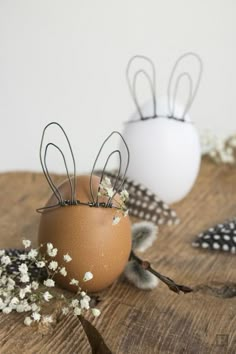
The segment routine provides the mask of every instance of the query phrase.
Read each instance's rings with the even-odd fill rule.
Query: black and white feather
[[[199,234],[197,238],[193,241],[192,246],[204,249],[211,250],[229,252],[235,255],[236,251],[236,217],[226,222],[218,224]]]
[[[150,190],[141,184],[127,177],[125,177],[123,188],[127,190],[129,194],[129,199],[126,203],[130,215],[141,219],[155,223],[157,225],[167,224],[168,225],[178,224],[179,220],[175,211],[170,208],[169,206]],[[106,171],[106,176],[110,178],[111,182],[114,183],[117,177],[117,172],[115,171],[110,172]],[[95,174],[97,175],[101,175],[102,171],[96,171]]]

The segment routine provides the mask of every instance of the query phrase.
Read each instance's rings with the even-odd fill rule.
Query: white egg
[[[199,171],[201,159],[201,152],[199,136],[194,124],[187,114],[183,123],[181,120],[168,118],[168,106],[166,97],[157,98],[157,113],[158,117],[145,120],[141,120],[137,113],[131,117],[130,121],[125,123],[123,134],[129,148],[131,158],[127,176],[143,184],[155,193],[167,203],[174,203],[184,198],[189,192],[193,186],[197,177]],[[151,101],[142,107],[144,117],[152,115]],[[183,108],[181,105],[175,104],[175,118],[182,118]]]

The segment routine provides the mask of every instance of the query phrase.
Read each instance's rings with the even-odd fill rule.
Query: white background
[[[13,170],[40,170],[38,151],[42,130],[46,123],[55,120],[63,124],[71,140],[76,156],[79,173],[90,169],[99,146],[108,133],[115,129],[122,131],[123,124],[134,110],[125,79],[125,69],[128,59],[135,54],[144,54],[152,57],[156,64],[158,76],[158,94],[165,93],[170,70],[177,56],[187,51],[197,51],[204,60],[204,74],[199,93],[190,113],[200,130],[209,129],[220,135],[226,135],[236,131],[236,50],[235,46],[236,32],[236,2],[232,0],[161,0],[66,0],[0,0],[0,171]],[[62,172],[62,165],[53,160],[51,169]]]

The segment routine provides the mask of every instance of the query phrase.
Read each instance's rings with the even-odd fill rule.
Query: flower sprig
[[[57,254],[58,250],[54,247],[52,243],[47,243],[45,255],[38,250],[44,246],[42,244],[38,249],[30,248],[31,244],[30,240],[22,240],[25,250],[16,256],[11,253],[8,254],[5,250],[0,250],[0,309],[4,314],[8,314],[14,311],[27,314],[24,320],[24,324],[28,326],[35,322],[45,324],[53,322],[53,315],[43,314],[42,310],[43,304],[49,303],[53,299],[58,297],[63,304],[62,313],[64,315],[71,313],[77,316],[83,315],[87,312],[91,312],[96,317],[100,315],[100,310],[95,308],[90,308],[90,303],[91,299],[86,292],[82,290],[77,279],[71,279],[70,284],[77,287],[77,291],[73,298],[67,298],[66,296],[56,294],[52,291],[55,286],[54,275],[59,274],[63,276],[67,276],[66,264],[72,260],[69,254],[64,254],[63,259],[64,263],[61,265],[54,259]],[[44,277],[43,283],[40,281],[32,270],[32,268],[38,272],[43,271]],[[86,272],[82,282],[90,281],[93,277],[92,272]]]
[[[232,165],[236,165],[236,134],[234,134],[224,139],[224,138],[219,137],[208,131],[202,135],[201,140],[202,150],[202,154],[207,156],[216,163],[223,163]]]
[[[106,177],[104,177],[99,185],[98,197],[99,196],[107,197],[108,199],[113,197],[114,196],[113,200],[115,201],[117,211],[113,218],[112,225],[116,225],[120,222],[122,214],[125,218],[127,216],[129,211],[128,210],[126,206],[126,202],[127,202],[129,198],[129,194],[127,190],[123,190],[119,193],[114,190],[111,183],[110,178]],[[119,196],[119,199],[114,197]]]

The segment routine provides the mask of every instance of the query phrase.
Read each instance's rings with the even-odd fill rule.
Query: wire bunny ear
[[[145,120],[146,119],[143,114],[137,97],[137,81],[139,76],[143,75],[147,81],[150,87],[152,97],[153,105],[153,118],[157,116],[156,111],[156,73],[154,64],[151,59],[145,56],[140,55],[136,55],[131,58],[128,63],[126,71],[126,77],[131,96],[132,96],[133,100],[135,104],[141,120]],[[131,79],[131,77],[130,70],[134,61],[138,61],[136,60],[141,59],[143,60],[149,64],[151,69],[151,75],[146,71],[144,69],[136,70],[135,73]]]
[[[51,189],[58,201],[58,204],[63,205],[64,201],[62,196],[58,189],[54,183],[50,175],[47,165],[47,160],[48,152],[49,148],[54,148],[59,152],[62,157],[66,172],[68,180],[70,184],[71,196],[71,203],[76,205],[76,167],[75,160],[71,145],[67,135],[62,127],[59,123],[55,122],[50,122],[44,129],[42,135],[40,146],[40,161],[44,175]],[[67,164],[65,156],[62,150],[55,144],[51,142],[44,147],[44,142],[46,131],[52,126],[57,126],[62,132],[65,138],[71,154],[73,165],[73,176],[71,177],[69,173]],[[37,210],[41,210],[45,208],[41,208]]]
[[[170,117],[174,118],[175,108],[176,99],[177,93],[180,83],[183,79],[187,79],[189,91],[186,104],[184,108],[182,116],[179,120],[184,120],[186,115],[190,109],[198,91],[202,75],[203,69],[203,64],[202,60],[198,54],[191,52],[187,52],[179,57],[176,61],[174,65],[169,79],[168,86],[168,93],[167,91],[168,99],[168,108]],[[196,59],[199,65],[198,76],[194,89],[193,88],[193,81],[191,76],[188,72],[184,72],[180,73],[177,77],[173,88],[172,89],[175,74],[179,65],[182,60],[187,57],[192,57]],[[171,95],[173,91],[173,99]]]
[[[101,175],[100,179],[100,183],[101,183],[105,175],[106,169],[110,159],[113,155],[117,154],[119,159],[119,168],[118,168],[116,177],[114,183],[112,187],[113,193],[108,199],[106,206],[107,207],[112,205],[112,201],[114,197],[122,188],[125,181],[126,173],[129,165],[130,155],[128,147],[123,137],[119,132],[115,131],[113,131],[104,141],[101,146],[94,162],[90,177],[90,191],[92,202],[95,206],[98,202],[98,192],[95,201],[94,192],[92,186],[92,180],[96,166],[102,151],[107,142],[116,134],[120,137],[125,147],[125,149],[127,153],[127,157],[124,169],[124,171],[120,171],[122,170],[122,158],[121,151],[117,149],[111,152],[108,156],[104,165]]]

